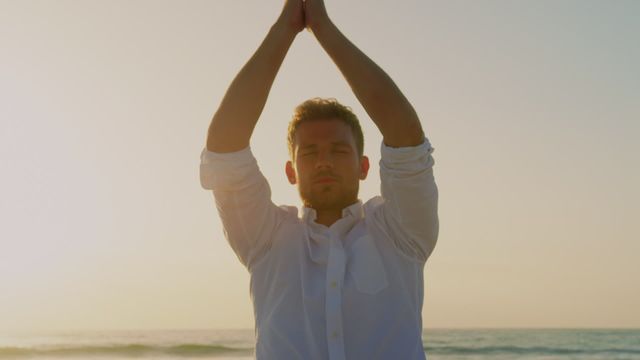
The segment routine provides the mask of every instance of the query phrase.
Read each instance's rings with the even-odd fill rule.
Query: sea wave
[[[195,344],[183,344],[171,346],[161,346],[137,344],[121,344],[110,346],[106,345],[92,346],[58,346],[50,348],[32,348],[10,347],[0,347],[0,358],[36,356],[71,356],[104,355],[137,356],[157,356],[166,355],[190,357],[236,353],[236,354],[253,352],[253,348],[237,348],[219,345]]]
[[[510,346],[475,346],[471,347],[451,346],[438,346],[434,347],[428,346],[424,348],[428,354],[437,355],[507,355],[584,355],[604,355],[608,354],[627,355],[636,355],[640,354],[640,348],[600,348],[592,349],[568,348],[554,347],[534,346],[530,347]]]

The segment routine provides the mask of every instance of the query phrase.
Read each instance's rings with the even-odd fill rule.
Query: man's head
[[[359,121],[351,109],[339,103],[334,99],[313,98],[302,103],[296,108],[288,130],[288,143],[291,160],[286,163],[286,174],[291,184],[297,184],[300,195],[304,205],[318,210],[340,210],[354,203],[358,197],[359,181],[366,178],[369,168],[368,158],[363,155],[364,140]]]

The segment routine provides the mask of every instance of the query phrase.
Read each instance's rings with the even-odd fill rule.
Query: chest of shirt
[[[340,297],[343,308],[352,308],[368,312],[380,310],[393,304],[410,308],[421,308],[423,289],[423,268],[418,264],[408,260],[396,251],[390,239],[386,239],[383,233],[367,227],[363,219],[354,225],[349,231],[343,234],[313,231],[305,223],[289,224],[280,227],[275,233],[271,248],[265,257],[254,266],[251,273],[251,291],[254,304],[258,314],[265,308],[271,313],[277,305],[292,308],[304,307],[308,311],[324,312],[326,299],[336,294]]]

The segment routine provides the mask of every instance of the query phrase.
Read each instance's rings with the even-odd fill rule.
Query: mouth
[[[322,176],[315,179],[314,183],[324,184],[337,182],[337,179],[333,177],[326,176]]]

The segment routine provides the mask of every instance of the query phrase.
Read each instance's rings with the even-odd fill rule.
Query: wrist
[[[334,24],[328,16],[326,16],[308,25],[307,29],[317,37],[321,36],[325,32],[330,30],[336,26]]]
[[[297,35],[297,33],[301,31],[298,26],[287,21],[279,18],[271,27],[271,31],[275,31],[282,34],[287,36],[293,38]]]

